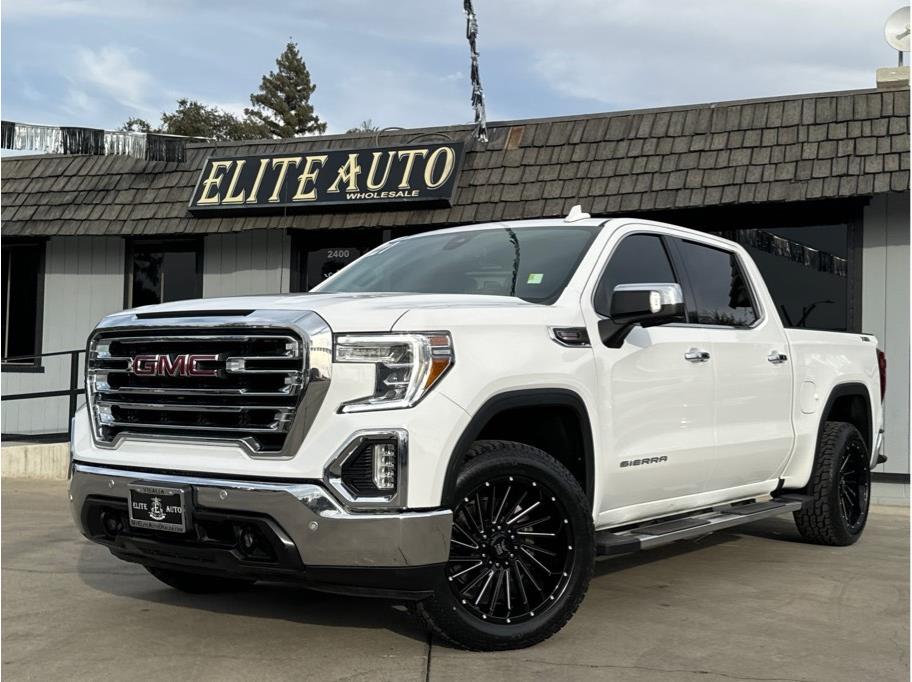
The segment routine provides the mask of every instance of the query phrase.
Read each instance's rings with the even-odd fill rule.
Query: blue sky
[[[341,132],[367,118],[382,126],[442,125],[470,121],[468,56],[461,0],[333,0],[329,2],[274,0],[258,3],[234,0],[4,0],[2,4],[2,118],[22,122],[115,128],[134,114],[154,122],[182,96],[240,112],[290,37],[298,42],[318,89],[312,101],[331,132]],[[481,68],[490,120],[571,114],[873,86],[876,67],[896,65],[896,56],[883,39],[883,20],[902,3],[892,0],[474,0],[480,27]]]

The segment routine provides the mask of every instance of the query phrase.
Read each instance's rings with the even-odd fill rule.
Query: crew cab
[[[813,543],[848,546],[860,537],[867,521],[871,467],[880,461],[885,360],[873,335],[785,329],[755,263],[741,246],[711,234],[635,218],[591,218],[576,208],[564,219],[493,223],[440,230],[387,242],[330,277],[310,293],[182,301],[121,312],[104,318],[88,339],[87,404],[74,418],[69,493],[73,517],[84,535],[178,589],[190,592],[241,589],[259,580],[298,583],[324,590],[409,600],[434,632],[461,647],[486,650],[526,647],[555,634],[573,615],[588,588],[595,560],[707,534],[775,514],[792,512],[802,537]]]

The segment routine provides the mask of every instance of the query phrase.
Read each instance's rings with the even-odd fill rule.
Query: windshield
[[[323,293],[389,292],[473,294],[511,296],[535,303],[551,303],[558,298],[596,235],[599,228],[588,226],[557,226],[551,227],[496,228],[419,236],[384,245],[362,257],[314,290]]]

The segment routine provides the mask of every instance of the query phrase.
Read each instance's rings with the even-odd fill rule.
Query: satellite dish
[[[900,8],[891,14],[887,19],[884,30],[887,43],[895,49],[901,52],[910,51],[910,8],[907,6]]]

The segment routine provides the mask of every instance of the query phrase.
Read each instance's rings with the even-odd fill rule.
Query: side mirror
[[[610,347],[620,347],[624,339],[634,326],[650,327],[683,320],[684,316],[683,294],[680,285],[673,283],[635,283],[618,285],[612,293],[609,306],[610,317],[599,322],[600,334],[604,343]]]

